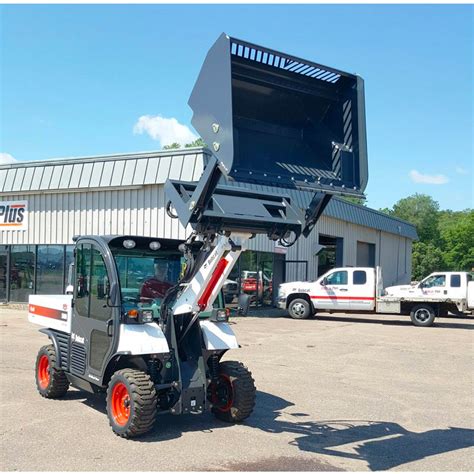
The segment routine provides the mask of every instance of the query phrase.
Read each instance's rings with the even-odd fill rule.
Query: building
[[[88,234],[121,234],[154,236],[160,238],[185,239],[192,230],[183,228],[178,221],[169,217],[165,210],[166,200],[163,183],[169,178],[190,181],[199,180],[208,152],[205,148],[188,149],[16,163],[0,166],[0,302],[26,302],[30,293],[63,293],[69,265],[73,258],[72,236]],[[410,282],[412,241],[417,238],[415,228],[410,224],[368,208],[333,198],[310,236],[299,240],[292,248],[285,249],[261,235],[250,241],[249,251],[243,253],[226,286],[228,292],[234,294],[241,290],[255,294],[255,304],[269,305],[274,298],[273,290],[282,281],[314,279],[334,266],[382,266],[385,286]],[[304,208],[312,196],[307,192],[293,190],[290,196]],[[289,192],[268,187],[271,192]]]

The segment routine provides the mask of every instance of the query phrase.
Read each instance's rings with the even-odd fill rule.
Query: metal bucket
[[[233,38],[222,34],[208,52],[189,100],[193,113],[192,124],[213,152],[224,175],[236,181],[281,187],[305,189],[333,194],[362,195],[368,180],[364,96],[364,83],[360,77]]]

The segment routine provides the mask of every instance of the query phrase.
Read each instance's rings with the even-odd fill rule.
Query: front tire
[[[69,386],[69,382],[63,370],[58,369],[56,368],[57,356],[53,345],[46,345],[39,350],[36,361],[35,374],[36,385],[39,393],[45,398],[60,398],[64,396],[68,390]]]
[[[154,385],[148,374],[139,370],[131,369],[123,369],[114,373],[109,383],[107,391],[107,412],[110,425],[115,434],[124,438],[129,438],[141,435],[151,430],[154,425],[157,413],[157,397]]]
[[[434,309],[430,306],[426,304],[415,305],[411,310],[410,315],[412,322],[415,326],[426,327],[432,326],[436,315]]]
[[[251,373],[242,363],[234,361],[227,361],[219,363],[219,369],[218,382],[210,385],[210,400],[213,405],[212,411],[218,419],[231,423],[237,423],[241,422],[250,416],[255,405],[256,391],[254,380]]]
[[[294,319],[306,319],[310,317],[312,313],[311,303],[305,299],[301,298],[296,298],[289,303],[288,309],[289,315]]]

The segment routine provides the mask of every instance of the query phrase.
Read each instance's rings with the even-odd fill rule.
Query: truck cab
[[[404,298],[409,297],[422,297],[428,300],[432,299],[447,298],[454,300],[466,299],[469,284],[473,279],[472,275],[466,272],[433,272],[419,283],[411,285],[403,285],[387,287],[385,290],[387,296]]]
[[[367,267],[347,267],[332,269],[313,282],[291,282],[280,285],[278,300],[278,306],[283,309],[288,309],[291,316],[297,319],[304,319],[318,311],[370,311],[374,310],[377,286],[376,281],[376,269]]]

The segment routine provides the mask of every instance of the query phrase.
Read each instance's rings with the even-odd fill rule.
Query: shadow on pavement
[[[356,323],[367,323],[398,326],[412,326],[414,327],[408,315],[406,316],[406,320],[390,319],[391,315],[382,316],[378,319],[374,319],[373,317],[368,317],[364,318],[359,315],[355,316],[346,316],[342,317],[338,315],[318,315],[314,318],[323,321],[353,322]],[[435,319],[433,327],[453,329],[463,329],[474,330],[474,319],[471,318],[471,324],[457,322],[458,317],[452,317],[454,321],[452,322],[439,322],[439,320]],[[418,328],[422,330],[427,328]],[[470,318],[462,318],[466,320]]]
[[[355,420],[328,420],[316,421],[310,420],[308,414],[293,412],[293,403],[269,393],[258,391],[256,406],[253,414],[243,424],[270,434],[284,433],[294,435],[290,443],[302,451],[355,460],[365,461],[370,470],[384,470],[435,455],[474,446],[474,430],[454,427],[431,430],[419,433],[410,431],[395,422]],[[232,425],[219,421],[210,414],[173,416],[169,415],[158,416],[155,428],[152,432],[135,440],[137,442],[157,442],[180,438],[184,432],[199,432],[212,434],[215,430],[228,428]],[[97,395],[83,394],[83,403],[106,415],[105,398]],[[73,394],[78,392],[71,392],[66,399]],[[355,445],[350,447],[344,445]]]

